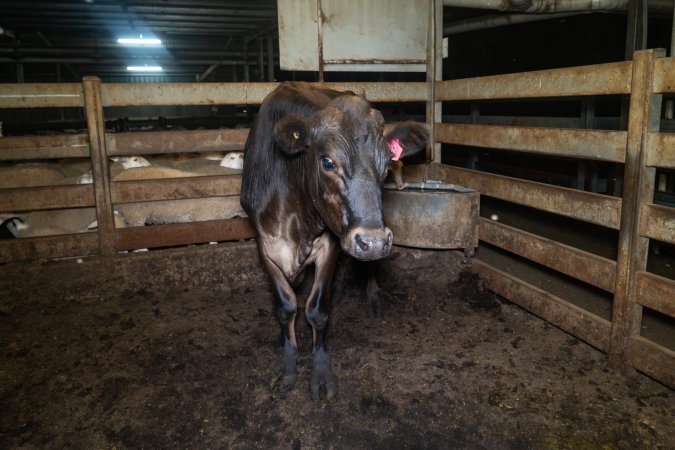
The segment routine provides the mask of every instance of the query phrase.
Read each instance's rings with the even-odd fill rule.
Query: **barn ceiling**
[[[0,4],[0,26],[4,30],[0,36],[0,64],[15,66],[18,61],[23,63],[22,72],[27,81],[37,74],[54,76],[60,70],[60,78],[65,80],[94,74],[102,77],[128,74],[126,67],[131,65],[160,64],[165,75],[190,77],[192,82],[199,75],[206,79],[218,70],[231,70],[234,65],[257,64],[258,49],[261,44],[267,46],[267,39],[273,40],[277,29],[276,1],[272,0],[68,0],[52,1],[2,0]],[[145,37],[157,37],[163,41],[160,48],[124,47],[117,43],[117,37],[138,37],[141,33]]]
[[[85,75],[96,75],[107,81],[145,81],[127,71],[129,65],[162,65],[161,78],[166,81],[249,81],[269,80],[275,76],[269,65],[271,60],[278,67],[277,0],[0,0],[0,82],[34,82],[79,81]],[[489,22],[496,17],[509,24],[515,16],[493,10],[446,7],[444,11],[444,28],[446,34],[461,31],[496,25]],[[162,39],[161,47],[124,47],[117,43],[119,37],[136,37],[140,35]],[[672,0],[650,0],[650,12],[672,17]],[[152,81],[158,81],[156,74],[151,74]]]

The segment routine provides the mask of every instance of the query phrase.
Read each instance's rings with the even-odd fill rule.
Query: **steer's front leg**
[[[260,249],[261,260],[272,281],[274,289],[275,311],[281,327],[280,345],[271,383],[273,389],[277,388],[283,392],[292,389],[296,383],[298,372],[298,353],[295,332],[295,319],[297,311],[297,302],[295,294],[287,279],[275,263]]]
[[[327,400],[333,399],[338,394],[337,379],[332,370],[331,359],[326,347],[326,329],[329,317],[331,294],[331,286],[333,274],[340,251],[337,241],[330,235],[326,234],[322,240],[322,245],[315,262],[316,266],[314,283],[306,307],[306,316],[313,329],[313,349],[311,359],[310,392],[311,399],[317,401],[323,397]]]

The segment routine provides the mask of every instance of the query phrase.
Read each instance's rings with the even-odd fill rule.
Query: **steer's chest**
[[[325,232],[313,239],[301,240],[292,240],[284,239],[279,236],[270,235],[260,236],[262,244],[263,250],[268,258],[274,262],[276,266],[280,269],[288,281],[293,284],[301,280],[307,266],[315,262],[322,253],[328,250],[330,237],[329,233]]]

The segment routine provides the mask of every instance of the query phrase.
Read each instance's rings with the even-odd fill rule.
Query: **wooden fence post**
[[[625,353],[631,338],[639,335],[642,316],[642,307],[635,300],[635,276],[637,271],[646,269],[649,239],[639,235],[641,205],[652,202],[655,177],[655,169],[646,166],[646,144],[649,131],[658,131],[662,96],[653,93],[654,65],[655,58],[665,56],[665,51],[661,49],[639,51],[634,54],[628,120],[627,143],[624,173],[624,184],[621,213],[617,261],[616,283],[613,306],[609,355],[610,364],[623,366],[626,358]]]
[[[83,77],[83,84],[85,107],[90,149],[96,207],[96,212],[98,224],[99,251],[102,256],[110,256],[115,254],[115,239],[114,218],[110,188],[109,164],[106,150],[105,131],[105,124],[101,94],[101,80],[97,77]]]

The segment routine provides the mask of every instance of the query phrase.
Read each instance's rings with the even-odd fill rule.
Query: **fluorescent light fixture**
[[[159,66],[150,66],[144,65],[146,66],[127,66],[127,70],[130,71],[151,72],[161,72],[163,67]]]
[[[152,46],[161,44],[161,40],[156,38],[144,38],[141,34],[139,38],[118,38],[117,41],[119,44],[126,45],[145,45]]]

